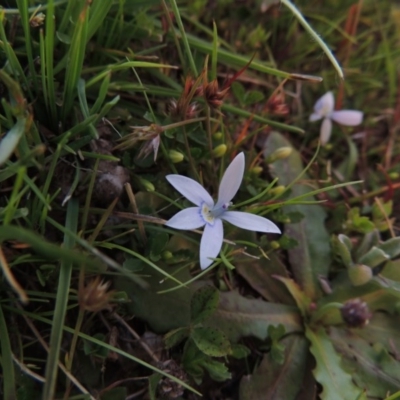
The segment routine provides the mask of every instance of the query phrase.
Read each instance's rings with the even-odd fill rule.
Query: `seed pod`
[[[367,303],[364,302],[358,298],[349,300],[345,303],[341,309],[341,315],[344,321],[348,327],[353,328],[361,328],[368,324],[372,314],[369,310]]]
[[[212,150],[214,156],[218,158],[223,157],[225,154],[227,150],[227,146],[224,144],[220,144]]]

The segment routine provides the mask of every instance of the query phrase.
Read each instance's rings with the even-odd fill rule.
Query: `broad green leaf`
[[[351,299],[358,298],[368,304],[370,311],[381,310],[385,310],[391,313],[395,312],[397,308],[396,305],[400,300],[400,291],[398,294],[395,290],[388,288],[386,284],[374,278],[363,286],[353,286],[348,279],[346,270],[344,274],[345,279],[340,279],[334,282],[334,285],[332,286],[333,292],[321,299],[318,303],[318,308],[325,304],[338,302],[343,303]],[[339,316],[338,310],[336,313]]]
[[[204,285],[204,282],[200,283],[162,294],[157,292],[175,287],[177,284],[146,264],[143,268],[142,272],[146,282],[150,286],[144,289],[122,277],[117,279],[115,283],[117,289],[125,291],[132,301],[127,307],[131,313],[147,322],[154,331],[158,333],[165,333],[171,330],[190,325],[190,303],[193,293],[200,285]],[[187,281],[191,279],[188,269],[184,269],[175,267],[168,267],[164,264],[160,262],[156,265],[183,282]]]
[[[236,266],[236,271],[248,282],[250,286],[260,294],[265,300],[287,304],[295,304],[292,297],[282,283],[281,283],[272,275],[278,275],[288,278],[289,276],[285,266],[278,256],[273,253],[267,259],[255,260],[250,263],[238,263]]]
[[[378,311],[374,313],[368,325],[361,329],[356,329],[351,331],[371,344],[374,343],[380,343],[387,348],[400,349],[400,335],[399,333],[400,329],[398,320],[394,318],[386,313]]]
[[[268,326],[283,324],[287,333],[302,331],[301,319],[299,314],[295,307],[253,299],[249,299],[242,296],[236,292],[220,293],[220,300],[218,308],[210,318],[205,321],[204,325],[214,327],[219,329],[226,334],[229,340],[235,342],[242,337],[253,336],[263,340],[268,336]]]
[[[217,289],[212,286],[208,285],[200,288],[194,293],[191,302],[191,324],[196,324],[201,322],[213,314],[217,308],[219,300],[219,293]]]
[[[327,213],[320,205],[296,205],[294,204],[283,207],[284,213],[298,212],[306,216],[299,223],[293,224],[286,224],[284,233],[298,242],[298,246],[288,251],[289,259],[296,282],[300,285],[309,298],[315,298],[320,293],[318,279],[319,276],[326,277],[331,260],[329,235],[324,225]],[[279,178],[279,184],[287,186],[295,180],[304,169],[301,157],[298,151],[294,149],[288,158],[278,160],[271,164],[270,172],[273,176]],[[265,145],[265,156],[267,157],[280,147],[292,147],[289,141],[285,139],[282,135],[276,132],[271,132],[269,135]],[[312,190],[309,186],[297,183],[291,187],[291,197],[295,197],[300,195],[304,195]],[[302,181],[309,179],[307,172],[301,176]],[[315,200],[311,197],[306,200]]]
[[[335,328],[330,329],[330,336],[336,349],[341,353],[348,369],[352,374],[353,379],[359,387],[367,389],[367,394],[372,397],[384,398],[388,392],[392,393],[400,389],[400,362],[388,354],[388,347],[386,347],[380,342],[376,342],[372,345],[357,334],[364,329],[352,330],[346,330]],[[397,329],[397,337],[400,331]],[[369,330],[367,325],[366,330]]]
[[[18,144],[25,131],[27,122],[26,118],[18,118],[16,123],[7,133],[0,141],[0,165],[4,164],[11,156]]]
[[[303,316],[305,316],[308,314],[311,301],[301,289],[297,283],[291,279],[287,278],[277,277],[276,278],[284,284],[292,296],[296,303]]]
[[[324,329],[320,329],[316,332],[306,327],[306,336],[311,343],[310,350],[314,357],[316,362],[316,367],[313,372],[315,379],[322,385],[323,390],[320,396],[322,400],[356,400],[363,390],[356,387],[352,380],[352,376],[343,369],[341,358],[335,349],[329,337],[326,333]]]
[[[190,335],[191,338],[200,350],[207,355],[213,357],[222,357],[226,356],[230,354],[232,350],[231,349],[230,343],[226,336],[219,330],[215,328],[207,327],[198,327],[194,328]]]
[[[283,364],[279,365],[274,362],[269,353],[264,356],[262,361],[252,375],[243,377],[240,384],[239,396],[239,400],[259,400],[262,392],[262,399],[275,400],[295,400],[302,387],[303,378],[305,373],[308,355],[308,342],[303,336],[297,335],[290,335],[281,342],[284,346],[284,360]]]
[[[371,231],[373,232],[369,232],[365,234],[360,244],[355,251],[355,260],[359,261],[358,260],[374,246],[375,246],[379,247],[380,237],[379,232],[376,230]]]
[[[391,257],[381,249],[377,247],[372,247],[370,250],[359,259],[359,263],[361,263],[369,266],[373,268],[386,261]]]
[[[400,255],[400,237],[396,237],[387,240],[377,246],[380,249],[392,259]]]
[[[382,270],[381,269],[380,275],[384,277],[392,280],[398,282],[400,282],[400,259],[395,260],[387,262]]]

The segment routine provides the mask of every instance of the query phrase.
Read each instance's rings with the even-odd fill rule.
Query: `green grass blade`
[[[55,308],[50,340],[50,351],[47,358],[45,376],[46,380],[44,386],[42,400],[54,399],[58,368],[58,362],[60,357],[61,341],[63,333],[64,320],[66,314],[72,269],[72,262],[69,260],[62,260],[60,266],[60,271]],[[79,204],[77,199],[72,199],[68,204],[66,218],[66,229],[76,234],[79,218]],[[63,246],[66,249],[72,249],[75,245],[75,241],[71,235],[65,235]]]
[[[63,99],[64,103],[62,113],[62,120],[66,121],[67,117],[72,109],[74,97],[77,89],[77,85],[80,78],[85,55],[87,36],[89,7],[87,2],[82,9],[76,22],[75,28],[72,37],[68,53],[68,61],[66,67],[66,72]]]
[[[308,23],[305,19],[301,13],[293,3],[288,0],[280,0],[293,14],[297,18],[299,22],[303,27],[312,37],[320,46],[331,62],[338,74],[341,79],[345,78],[344,77],[343,72],[338,62],[333,54],[327,45]]]
[[[45,72],[41,77],[47,81],[45,87],[47,91],[43,94],[47,97],[48,111],[51,117],[52,124],[56,129],[58,120],[57,116],[56,99],[56,94],[54,82],[54,41],[56,33],[55,28],[54,0],[48,0],[48,7],[46,15],[46,21],[44,41],[44,60],[41,60],[44,64],[43,68]]]
[[[7,324],[4,316],[2,307],[0,307],[0,333],[1,355],[1,359],[3,387],[3,400],[16,400],[17,398],[15,376],[14,367],[11,349],[11,345],[7,327]]]
[[[28,8],[28,0],[17,0],[17,5],[20,12],[20,16],[22,25],[24,31],[25,47],[26,50],[30,75],[32,78],[36,94],[39,89],[37,76],[36,71],[34,64],[34,58],[32,46],[31,31],[31,27],[29,23]]]

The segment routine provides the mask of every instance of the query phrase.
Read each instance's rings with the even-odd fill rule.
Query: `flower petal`
[[[218,207],[226,203],[229,203],[236,194],[241,184],[243,178],[245,165],[245,160],[244,153],[240,152],[234,159],[230,164],[226,170],[222,178],[219,189],[217,207]]]
[[[332,127],[332,122],[329,118],[325,118],[322,123],[321,125],[320,132],[320,139],[321,145],[325,145],[329,140],[331,135]]]
[[[200,266],[202,270],[206,269],[213,263],[212,259],[217,257],[221,249],[223,241],[223,225],[221,219],[215,219],[214,225],[206,224],[202,237],[200,245]]]
[[[321,119],[323,117],[318,113],[312,113],[309,118],[309,121],[312,122],[316,121]]]
[[[340,124],[347,126],[355,126],[361,124],[363,120],[363,112],[355,110],[339,110],[341,111],[336,111],[332,112],[331,117],[332,120]]]
[[[314,113],[323,117],[329,116],[332,112],[334,108],[334,98],[333,93],[330,91],[325,94],[319,99],[317,101],[314,106]]]
[[[175,174],[173,175],[167,175],[166,178],[173,187],[190,201],[199,207],[204,201],[211,209],[214,204],[213,200],[207,191],[197,182],[190,178],[183,176]]]
[[[233,211],[225,211],[220,218],[240,228],[258,232],[273,233],[281,233],[281,230],[271,221],[266,218],[253,214],[245,212]]]
[[[201,215],[201,211],[199,207],[190,207],[181,211],[180,211],[171,218],[165,223],[166,226],[171,227],[176,229],[187,230],[196,229],[204,226],[205,222]]]

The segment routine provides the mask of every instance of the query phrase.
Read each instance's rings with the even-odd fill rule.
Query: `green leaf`
[[[396,237],[387,240],[384,242],[378,245],[377,247],[385,253],[392,259],[400,255],[400,237]]]
[[[374,246],[378,246],[380,242],[380,235],[378,231],[377,230],[373,230],[373,231],[366,233],[362,239],[361,243],[359,245],[355,251],[355,258],[357,261]]]
[[[374,224],[369,218],[369,217],[364,216],[360,216],[360,211],[358,207],[353,207],[355,208],[350,209],[347,216],[348,220],[347,221],[348,228],[357,232],[362,233],[367,233],[371,232],[375,229],[375,225]]]
[[[282,284],[274,278],[274,275],[289,277],[288,272],[284,264],[276,254],[272,253],[269,257],[269,259],[255,260],[250,263],[237,263],[236,268],[237,272],[248,282],[250,286],[260,294],[266,300],[287,304],[294,304],[293,300],[283,284]]]
[[[247,357],[251,354],[251,350],[247,347],[241,344],[232,344],[231,346],[232,354],[231,352],[230,356],[236,359],[242,359]]]
[[[234,95],[241,105],[242,104],[244,103],[245,95],[246,94],[244,86],[240,83],[240,82],[236,81],[232,83],[231,88],[232,91]]]
[[[367,265],[372,268],[373,268],[386,261],[391,257],[387,254],[381,249],[377,247],[372,247],[370,250],[359,259],[359,263],[361,263]]]
[[[244,104],[247,106],[251,105],[255,103],[261,102],[265,97],[263,93],[259,91],[255,90],[254,90],[247,92],[244,98]]]
[[[262,361],[252,375],[243,377],[240,384],[239,396],[239,400],[259,400],[262,392],[262,399],[275,400],[295,400],[302,387],[302,383],[305,375],[308,355],[308,342],[303,336],[297,335],[290,335],[281,342],[284,344],[284,359],[281,365],[276,364],[269,353],[264,356]]]
[[[301,289],[297,283],[293,280],[288,278],[283,278],[279,276],[275,277],[284,284],[292,296],[296,303],[303,316],[304,316],[308,315],[309,309],[311,308],[309,308],[311,301]]]
[[[348,237],[344,235],[340,235],[336,236],[332,236],[331,241],[333,252],[339,256],[346,267],[350,267],[353,263],[351,252],[351,248],[349,248],[348,241]]]
[[[153,261],[157,261],[161,258],[161,254],[165,248],[168,243],[169,237],[168,233],[163,232],[162,233],[158,233],[150,238],[150,257]]]
[[[157,400],[156,395],[157,391],[157,387],[162,377],[162,375],[158,373],[153,373],[148,379],[149,386],[148,384],[149,389],[148,391],[150,400]]]
[[[380,343],[388,348],[394,348],[399,349],[400,345],[399,324],[397,318],[394,318],[386,313],[377,311],[373,315],[368,325],[361,329],[354,330],[352,331],[365,340],[370,343]]]
[[[215,328],[207,327],[198,327],[194,328],[190,335],[191,338],[200,350],[207,355],[214,357],[222,357],[231,354],[231,348],[229,340],[226,337],[221,331]]]
[[[199,286],[199,284],[162,294],[157,292],[175,287],[177,284],[170,279],[165,279],[165,276],[148,265],[144,263],[142,271],[143,276],[146,276],[146,281],[149,287],[145,289],[129,281],[123,277],[117,278],[115,282],[116,289],[124,291],[130,296],[131,303],[125,305],[131,313],[147,322],[154,331],[158,333],[165,333],[171,330],[190,325],[190,303],[192,295]],[[158,262],[158,267],[163,269],[184,282],[192,279],[188,270],[176,267],[167,267],[164,263]]]
[[[385,219],[392,214],[393,210],[393,202],[391,199],[390,201],[383,203],[383,201],[379,202],[380,206],[379,206],[377,201],[376,200],[372,206],[372,217],[374,221],[378,221],[384,219]]]
[[[220,293],[220,300],[218,308],[215,312],[209,319],[205,321],[204,325],[214,327],[221,330],[227,336],[230,341],[235,342],[242,337],[253,336],[263,340],[268,336],[268,326],[281,324],[284,326],[287,333],[302,331],[302,327],[299,313],[295,307],[253,299],[247,299],[236,292]]]
[[[344,370],[341,363],[341,358],[336,351],[330,339],[323,328],[320,329],[316,332],[306,327],[306,336],[311,343],[310,350],[316,361],[316,367],[313,372],[315,379],[322,385],[323,390],[320,396],[322,400],[355,400],[363,391],[354,385],[351,375]]]
[[[182,359],[182,363],[185,371],[189,374],[195,379],[196,383],[200,384],[202,380],[204,374],[204,370],[208,371],[212,379],[216,381],[224,381],[231,378],[231,374],[225,364],[214,360],[199,350],[199,349],[192,340],[188,340],[185,345],[184,352]]]
[[[219,293],[217,289],[212,286],[208,285],[202,287],[195,292],[191,300],[191,323],[194,324],[200,323],[213,314],[217,308],[219,300]]]
[[[208,358],[204,360],[203,360],[201,364],[208,372],[213,380],[221,382],[232,378],[231,374],[226,366],[226,365],[221,362],[217,361]]]
[[[164,337],[165,345],[167,349],[171,348],[175,346],[181,342],[186,338],[188,337],[190,332],[188,328],[184,327],[182,328],[178,328],[174,330],[167,333]]]
[[[392,393],[400,389],[400,362],[387,353],[390,347],[387,347],[380,342],[371,342],[371,339],[365,340],[358,335],[364,329],[348,330],[333,328],[330,331],[330,336],[336,349],[341,353],[348,369],[352,373],[353,379],[358,386],[367,390],[368,396],[380,398],[384,398],[388,392]],[[367,325],[365,331],[369,330]],[[396,335],[399,334],[398,328]],[[372,347],[370,343],[374,343]]]
[[[298,242],[298,246],[288,251],[289,259],[295,279],[305,292],[308,297],[315,298],[320,291],[318,281],[318,277],[327,275],[331,259],[329,240],[329,235],[324,224],[327,215],[324,209],[318,205],[310,205],[293,204],[282,207],[285,213],[290,213],[294,212],[303,214],[306,217],[298,223],[294,224],[289,224],[285,226],[285,234]],[[279,184],[287,186],[297,179],[304,168],[301,157],[298,151],[294,148],[289,157],[275,161],[271,165],[271,172],[273,177],[279,177]],[[271,132],[269,135],[265,145],[265,156],[267,157],[280,147],[292,147],[289,141],[282,135],[277,132]],[[296,183],[291,188],[291,197],[303,195],[312,190],[306,185]],[[302,180],[310,179],[306,172],[301,177]],[[306,200],[314,200],[314,197],[310,196]]]

